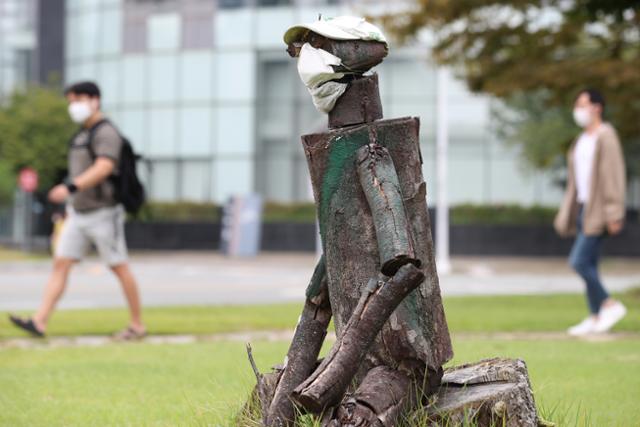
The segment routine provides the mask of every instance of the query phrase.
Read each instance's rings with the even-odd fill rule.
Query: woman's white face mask
[[[590,124],[592,120],[592,115],[590,109],[586,107],[576,107],[573,111],[573,117],[575,122],[578,126],[582,128],[586,128]]]
[[[68,112],[70,117],[73,122],[79,124],[83,124],[86,120],[90,118],[93,113],[90,103],[87,101],[74,101],[69,104],[68,108]]]
[[[298,72],[303,83],[304,83],[312,97],[314,105],[320,112],[327,113],[333,109],[337,100],[346,90],[347,84],[333,81],[344,77],[345,73],[336,73],[332,67],[341,65],[341,59],[324,50],[315,48],[305,42],[300,51],[297,66]]]

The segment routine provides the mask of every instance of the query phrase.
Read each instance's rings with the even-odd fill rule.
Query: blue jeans
[[[592,314],[597,314],[602,304],[610,296],[603,286],[599,276],[598,267],[599,257],[601,245],[604,238],[604,234],[596,236],[587,236],[583,234],[582,225],[583,210],[581,206],[578,213],[577,224],[577,234],[569,258],[569,262],[571,266],[582,278],[585,282],[588,305]]]

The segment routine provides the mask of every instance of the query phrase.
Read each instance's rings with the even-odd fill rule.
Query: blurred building
[[[21,79],[46,80],[43,74],[61,72],[66,83],[87,79],[97,80],[104,92],[104,108],[151,164],[145,176],[152,198],[160,200],[224,201],[230,194],[259,192],[268,199],[287,202],[312,199],[305,161],[298,135],[325,129],[326,117],[316,112],[296,72],[295,63],[285,52],[281,34],[294,23],[316,20],[318,15],[367,14],[382,2],[321,0],[55,0],[26,1],[0,0],[0,6],[26,17],[14,18],[19,27],[24,20],[29,36],[10,47],[12,66],[1,61],[3,89]],[[449,89],[450,179],[450,203],[489,203],[556,204],[561,196],[548,175],[526,171],[515,152],[491,136],[490,99],[470,94],[462,83],[452,78]],[[378,68],[386,118],[413,115],[421,117],[421,142],[430,200],[435,196],[435,159],[436,77],[424,43],[402,48],[391,45],[391,55]],[[49,53],[45,66],[28,64],[27,51],[38,52],[38,44],[49,43],[64,28],[64,50],[58,56],[63,65],[55,67],[56,48],[43,49]],[[0,52],[5,56],[9,38],[0,33]],[[7,69],[14,70],[13,81],[4,76]],[[49,9],[53,3],[59,3],[58,12]],[[7,20],[3,11],[0,22]]]

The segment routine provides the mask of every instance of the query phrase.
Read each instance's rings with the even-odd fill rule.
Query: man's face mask
[[[74,123],[83,124],[93,113],[93,109],[89,101],[74,101],[69,104],[68,108],[68,112],[71,119]]]
[[[312,97],[314,105],[320,112],[327,113],[333,109],[337,100],[345,91],[347,87],[347,83],[340,83],[333,81],[344,77],[345,73],[336,73],[332,67],[341,65],[341,59],[324,50],[315,48],[305,42],[300,51],[297,66],[298,72],[303,83],[304,83]]]

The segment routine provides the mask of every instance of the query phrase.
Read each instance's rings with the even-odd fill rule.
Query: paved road
[[[146,306],[205,304],[230,304],[269,303],[301,300],[315,263],[315,256],[307,254],[264,254],[252,259],[232,259],[213,252],[179,252],[175,253],[138,253],[132,257],[133,269],[140,283],[143,301]],[[453,258],[453,274],[440,277],[443,295],[528,294],[582,292],[583,284],[568,268],[564,259],[544,258]],[[125,305],[115,277],[96,260],[89,259],[76,267],[72,273],[69,287],[60,304],[60,308],[115,307]],[[0,262],[0,310],[30,310],[36,308],[50,269],[50,261]],[[606,261],[603,268],[605,285],[613,292],[640,285],[640,259],[615,259]]]

